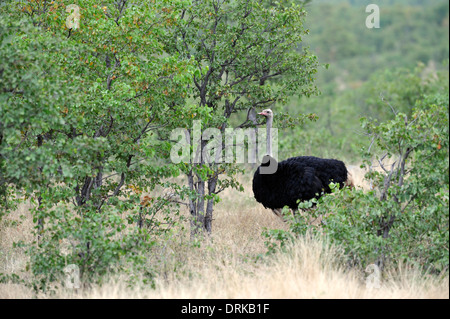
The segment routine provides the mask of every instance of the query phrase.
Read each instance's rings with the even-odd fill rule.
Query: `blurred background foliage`
[[[369,29],[364,24],[369,13],[365,13],[366,6],[374,1],[360,0],[317,0],[309,3],[306,8],[308,14],[306,22],[311,33],[304,39],[303,45],[307,45],[318,57],[319,62],[323,67],[319,68],[316,83],[322,94],[318,96],[294,98],[283,108],[291,114],[302,113],[316,113],[319,119],[313,123],[309,122],[302,126],[289,129],[280,134],[279,144],[280,159],[292,156],[309,155],[324,157],[341,158],[352,164],[359,164],[359,149],[369,146],[370,140],[361,133],[359,118],[368,116],[376,118],[381,121],[394,118],[391,107],[406,114],[410,114],[417,100],[427,95],[448,91],[449,23],[449,2],[445,0],[422,1],[418,0],[385,0],[376,2],[380,9],[380,28]]]

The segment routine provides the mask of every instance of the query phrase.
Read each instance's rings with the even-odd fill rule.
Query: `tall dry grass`
[[[264,228],[275,229],[287,229],[283,221],[254,201],[249,176],[240,179],[245,186],[245,193],[228,190],[224,192],[222,202],[218,204],[214,213],[213,232],[211,237],[199,243],[199,247],[190,241],[187,227],[185,230],[177,229],[167,235],[148,257],[149,266],[156,271],[155,287],[143,286],[129,287],[121,277],[112,278],[107,284],[76,292],[72,290],[60,291],[55,296],[39,295],[40,298],[239,298],[449,298],[449,284],[448,277],[438,279],[434,277],[426,277],[403,266],[395,272],[383,275],[380,288],[366,288],[365,280],[367,275],[344,269],[336,261],[340,251],[337,247],[332,247],[319,238],[303,237],[288,247],[286,253],[277,253],[269,257],[259,258],[266,250],[261,232]],[[27,211],[29,207],[23,205],[15,212],[5,218],[0,227],[0,269],[8,273],[21,271],[27,260],[22,250],[12,248],[12,242],[19,240],[31,241],[30,232],[33,225]],[[0,298],[34,298],[32,291],[22,285],[0,284]],[[363,171],[354,166],[352,172],[355,183],[366,189],[363,178]],[[13,220],[21,220],[20,216],[25,216],[20,225],[16,227],[7,226]]]

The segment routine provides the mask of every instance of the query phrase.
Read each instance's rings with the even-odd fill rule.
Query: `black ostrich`
[[[305,156],[293,157],[278,163],[272,156],[271,151],[271,138],[270,131],[273,120],[273,113],[269,108],[257,114],[267,117],[267,149],[268,155],[264,156],[262,163],[255,172],[253,180],[253,190],[255,199],[266,207],[271,209],[279,217],[281,210],[285,205],[292,209],[295,214],[298,208],[297,200],[303,201],[307,201],[313,198],[319,198],[322,194],[331,192],[329,185],[331,182],[338,183],[341,188],[345,186],[353,186],[344,162],[334,159],[324,159],[311,156]]]

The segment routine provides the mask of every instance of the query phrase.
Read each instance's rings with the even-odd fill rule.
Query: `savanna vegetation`
[[[365,24],[367,0],[324,1],[174,0],[154,1],[55,1],[26,0],[0,3],[0,297],[47,297],[298,298],[448,298],[449,230],[449,134],[448,39],[449,5],[447,1],[380,1],[380,28],[368,29]],[[286,209],[284,222],[254,200],[250,187],[255,165],[209,161],[212,151],[208,136],[195,143],[196,129],[216,128],[223,136],[227,128],[251,128],[265,123],[251,118],[252,111],[271,107],[276,114],[274,124],[279,130],[279,159],[306,154],[344,160],[357,186],[352,189],[334,187],[333,193],[298,205],[302,213],[294,216]],[[189,141],[187,161],[173,161],[174,145],[186,137]],[[382,287],[367,289],[367,269],[375,264]],[[172,134],[176,128],[184,128],[187,136]]]

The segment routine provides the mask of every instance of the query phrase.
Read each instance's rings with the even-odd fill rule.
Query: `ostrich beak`
[[[265,116],[268,115],[264,112],[261,112],[257,114]]]

